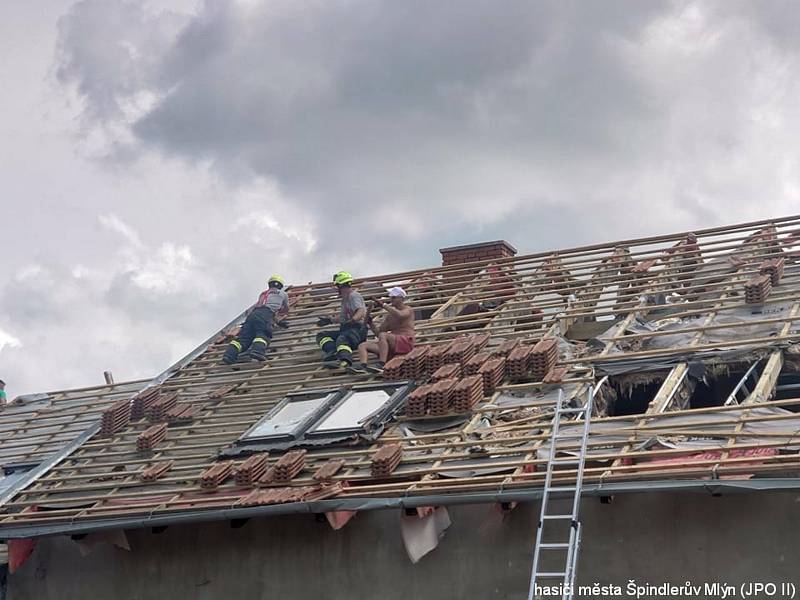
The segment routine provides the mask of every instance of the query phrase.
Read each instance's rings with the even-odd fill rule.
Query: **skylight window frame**
[[[324,389],[310,390],[288,394],[275,406],[262,417],[237,440],[237,444],[244,444],[268,442],[289,442],[301,439],[308,429],[326,415],[331,407],[337,403],[345,390],[337,388],[326,388]],[[293,428],[289,431],[284,433],[253,436],[252,433],[279,414],[289,403],[311,400],[319,397],[324,400],[322,404],[314,409]]]
[[[356,385],[344,390],[342,395],[328,411],[323,415],[310,427],[306,430],[304,437],[309,440],[323,440],[327,438],[337,438],[367,433],[385,424],[399,407],[413,388],[413,382],[405,380],[404,381],[382,382],[360,385]],[[319,431],[319,427],[356,393],[374,390],[383,390],[387,388],[395,388],[393,393],[389,397],[380,407],[367,415],[355,426]]]
[[[255,446],[261,448],[286,448],[307,445],[318,445],[359,435],[370,436],[381,430],[391,418],[414,387],[414,381],[402,380],[312,389],[288,394],[243,434],[239,437],[233,446],[242,449]],[[394,391],[380,407],[362,418],[356,426],[319,431],[313,431],[318,427],[350,398],[356,393],[374,390],[384,390],[391,387]],[[290,431],[285,433],[248,437],[262,425],[275,417],[290,403],[321,397],[328,397],[320,406],[313,410]]]

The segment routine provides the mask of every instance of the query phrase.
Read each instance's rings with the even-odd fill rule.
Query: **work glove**
[[[284,329],[288,329],[289,327],[289,321],[285,319],[280,321],[276,322],[277,326],[278,326]]]
[[[321,327],[332,324],[332,319],[329,317],[319,317],[316,323],[317,326]]]

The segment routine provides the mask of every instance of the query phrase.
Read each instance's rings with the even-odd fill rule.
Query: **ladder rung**
[[[542,515],[542,519],[547,520],[573,520],[573,514],[556,514],[554,515]]]
[[[577,464],[581,462],[582,461],[578,458],[572,458],[568,459],[553,459],[549,462],[552,464],[560,465],[561,464]]]
[[[571,544],[567,543],[539,543],[539,547],[543,549],[552,549],[569,548]]]
[[[558,412],[561,414],[570,414],[585,413],[586,411],[585,407],[580,407],[582,408],[574,408],[560,409]]]
[[[543,577],[547,578],[562,577],[566,575],[568,573],[564,572],[537,572],[535,576],[536,577]]]
[[[552,486],[546,489],[551,492],[555,491],[559,492],[564,491],[577,491],[577,488],[574,486]]]

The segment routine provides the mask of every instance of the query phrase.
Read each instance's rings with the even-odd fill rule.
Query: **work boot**
[[[267,357],[266,354],[268,345],[261,342],[254,342],[250,348],[249,351],[252,360],[261,361],[261,362],[265,361]]]
[[[347,371],[354,374],[368,374],[367,365],[366,363],[361,363],[357,364],[354,364],[347,367]]]
[[[323,366],[326,368],[334,369],[338,367],[338,360],[335,353],[324,353],[322,358]]]
[[[370,373],[377,374],[382,374],[384,370],[385,363],[381,361],[377,361],[374,365],[365,365],[365,370]]]
[[[227,365],[234,364],[237,360],[239,356],[239,349],[231,344],[227,348],[222,358],[222,362]]]

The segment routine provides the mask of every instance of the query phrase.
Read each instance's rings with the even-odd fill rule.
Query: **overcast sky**
[[[250,304],[271,272],[282,272],[291,283],[321,280],[339,268],[365,275],[439,263],[438,247],[504,237],[522,252],[694,228],[800,212],[800,155],[800,12],[794,2],[647,2],[335,0],[225,1],[32,0],[0,3],[0,218],[2,225],[0,276],[0,373],[11,395],[99,383],[108,369],[120,380],[157,374]]]

